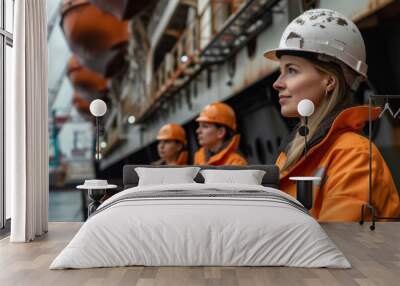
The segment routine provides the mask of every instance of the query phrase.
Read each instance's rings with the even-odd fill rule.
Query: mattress
[[[310,216],[305,208],[292,197],[276,189],[254,185],[222,184],[203,184],[194,183],[187,184],[140,186],[125,190],[115,195],[103,203],[99,208],[83,225],[75,236],[50,265],[50,269],[109,267],[140,265],[149,266],[273,266],[351,268],[350,264],[343,254],[330,239],[315,219]]]

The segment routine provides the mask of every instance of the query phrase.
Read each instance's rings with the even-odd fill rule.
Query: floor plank
[[[77,285],[125,285],[148,286],[178,286],[183,285],[206,286],[224,285],[235,286],[296,285],[316,286],[321,285],[398,285],[398,273],[400,273],[400,223],[396,222],[379,223],[375,231],[370,231],[367,225],[361,226],[356,223],[331,223],[322,225],[330,237],[344,253],[352,264],[353,269],[315,269],[280,267],[128,267],[106,268],[95,269],[50,271],[48,267],[52,261],[78,231],[82,224],[77,222],[57,223],[51,222],[49,226],[49,233],[31,243],[9,243],[8,238],[0,240],[0,285],[4,286],[13,285],[64,285],[68,286]]]

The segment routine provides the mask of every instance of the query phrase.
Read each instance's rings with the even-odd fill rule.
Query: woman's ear
[[[328,75],[327,79],[326,88],[327,94],[328,94],[334,90],[337,84],[337,79],[336,77],[332,75]]]
[[[178,141],[177,144],[178,142],[178,152],[181,153],[179,152],[183,151],[184,147],[183,143],[182,143]]]
[[[227,132],[226,128],[222,126],[218,128],[217,129],[217,138],[222,140],[224,139]]]

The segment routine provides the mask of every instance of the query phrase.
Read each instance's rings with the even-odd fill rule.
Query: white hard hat
[[[360,32],[355,24],[343,15],[335,11],[327,9],[313,9],[305,12],[292,21],[286,28],[281,38],[280,43],[278,48],[266,51],[264,55],[267,59],[279,60],[275,52],[306,52],[318,54],[318,59],[325,61],[336,61],[343,69],[346,81],[351,88],[354,85],[356,80],[358,86],[359,81],[367,78],[367,66],[365,62],[366,56],[365,45]],[[354,71],[358,76],[351,72],[348,68]]]

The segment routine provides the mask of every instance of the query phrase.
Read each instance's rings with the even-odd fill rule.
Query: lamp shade
[[[314,105],[312,101],[308,99],[304,99],[300,101],[297,107],[298,112],[301,116],[306,117],[307,117],[311,116],[314,112]]]
[[[107,106],[106,104],[103,100],[97,99],[95,100],[93,100],[90,105],[90,111],[92,115],[96,117],[100,117],[104,115],[105,114],[107,110]]]

